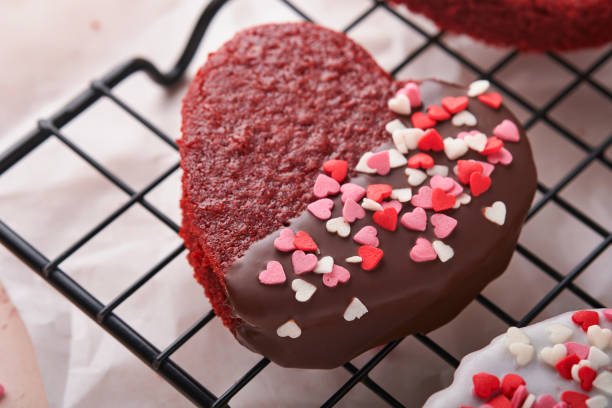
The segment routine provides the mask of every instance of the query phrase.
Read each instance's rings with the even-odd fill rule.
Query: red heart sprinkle
[[[486,402],[486,404],[482,405],[481,408],[512,408],[512,404],[510,400],[503,395],[499,395]]]
[[[344,160],[329,160],[323,163],[323,170],[328,173],[331,177],[341,183],[346,177],[348,170],[348,162]]]
[[[586,366],[582,366],[578,371],[578,376],[581,381],[581,389],[588,392],[592,389],[592,384],[598,373],[593,368]]]
[[[511,373],[504,376],[502,380],[501,389],[502,387],[502,392],[507,398],[512,398],[517,388],[522,385],[526,385],[524,379],[520,376],[516,374]]]
[[[305,251],[315,251],[319,248],[315,242],[307,232],[302,231],[298,231],[293,242],[294,246],[298,249]]]
[[[365,270],[371,270],[378,265],[384,254],[382,250],[378,248],[367,245],[363,245],[358,250],[358,254],[362,259],[361,267]]]
[[[479,95],[478,96],[479,101],[486,105],[491,107],[495,109],[498,109],[501,105],[502,101],[502,97],[499,93],[495,92],[489,92],[491,93],[486,93]]]
[[[599,316],[597,312],[593,311],[576,311],[572,316],[572,321],[578,325],[581,325],[584,331],[586,332],[590,326],[594,325],[599,324]]]
[[[377,202],[380,202],[384,199],[390,196],[392,192],[392,187],[386,184],[372,184],[367,187],[367,198],[368,198]]]
[[[561,400],[569,404],[569,408],[587,408],[586,401],[590,396],[577,392],[571,391],[566,391],[561,394]]]
[[[457,176],[460,182],[464,184],[468,184],[470,179],[470,175],[474,172],[478,172],[483,173],[483,166],[479,163],[469,160],[458,160],[457,164],[458,168]]]
[[[412,114],[411,119],[412,123],[415,128],[419,128],[423,130],[434,127],[436,125],[436,121],[432,119],[423,112],[416,112]]]
[[[469,182],[471,191],[474,197],[478,196],[485,192],[490,188],[491,184],[491,180],[489,176],[484,176],[479,172],[473,172],[470,176]]]
[[[441,100],[442,105],[449,113],[454,114],[464,110],[467,108],[469,101],[467,97],[463,96],[457,97],[446,97]]]
[[[434,129],[429,129],[423,134],[419,140],[418,145],[418,149],[425,151],[431,150],[436,151],[440,151],[444,150],[444,143],[439,133]]]
[[[381,211],[376,211],[373,215],[373,221],[377,224],[384,229],[391,231],[395,231],[397,226],[397,222],[398,214],[396,210],[392,207],[388,207]]]
[[[579,363],[580,359],[576,354],[572,354],[565,357],[558,362],[555,367],[561,376],[566,379],[571,380],[572,378],[571,373],[571,369],[573,365]]]
[[[420,167],[424,169],[428,169],[434,166],[434,162],[433,158],[429,155],[425,153],[416,153],[408,159],[407,166],[411,168],[415,168],[416,169]]]
[[[489,399],[492,395],[497,394],[500,390],[500,383],[499,379],[495,376],[489,373],[481,372],[473,376],[474,394],[478,397],[484,399]]]
[[[437,212],[443,211],[449,209],[453,207],[456,201],[455,195],[445,193],[442,189],[438,188],[434,188],[432,192],[432,201],[433,209]]]
[[[496,153],[501,150],[501,149],[504,145],[503,141],[497,137],[493,136],[488,138],[484,150],[479,153],[483,155],[488,155]]]
[[[427,108],[427,114],[430,119],[437,121],[443,121],[447,120],[451,118],[451,116],[446,110],[439,106],[435,105],[432,105]]]

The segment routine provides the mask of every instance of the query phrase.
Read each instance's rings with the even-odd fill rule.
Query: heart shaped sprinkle
[[[545,395],[540,395],[532,406],[531,408],[553,408],[555,404],[556,406],[557,401],[551,396],[547,394],[543,394]]]
[[[284,252],[289,252],[295,250],[295,247],[293,242],[295,238],[295,234],[290,228],[285,228],[280,231],[279,237],[274,240],[274,247],[278,250]]]
[[[418,148],[423,151],[427,151],[431,150],[436,151],[440,151],[444,150],[444,143],[439,133],[434,129],[428,129],[423,135],[420,139],[418,143]]]
[[[350,272],[345,268],[341,266],[333,264],[332,272],[323,275],[322,281],[325,286],[330,287],[335,287],[339,283],[346,283],[350,278]]]
[[[604,316],[608,321],[612,321],[612,309],[605,309],[601,311]]]
[[[464,184],[468,184],[471,173],[478,172],[483,173],[483,167],[480,163],[470,160],[459,160],[457,163],[457,172],[458,180]]]
[[[469,86],[467,94],[469,97],[475,97],[486,92],[489,88],[491,83],[487,80],[477,80],[473,82],[469,85]]]
[[[352,256],[347,258],[344,260],[348,263],[360,263],[362,262],[362,258],[359,256]]]
[[[319,198],[323,198],[329,195],[337,194],[340,190],[340,185],[337,181],[332,178],[328,176],[323,174],[319,174],[315,182],[314,189],[314,195]]]
[[[472,127],[477,125],[477,120],[475,116],[470,112],[465,110],[458,113],[453,116],[451,121],[454,126],[459,127],[464,126],[468,126]]]
[[[328,198],[324,198],[318,200],[311,203],[307,206],[308,211],[317,218],[321,220],[328,220],[331,216],[331,211],[334,206],[334,202]]]
[[[573,365],[571,369],[571,375],[573,380],[579,383],[580,383],[579,372],[579,370],[583,367],[587,367],[591,368],[590,366],[590,362],[587,360],[580,360],[578,364]]]
[[[388,174],[390,171],[390,156],[388,151],[383,151],[374,153],[367,159],[366,163],[369,168],[375,169],[378,174],[383,176]]]
[[[519,375],[510,373],[505,375],[502,380],[501,384],[501,388],[502,394],[509,398],[512,398],[517,389],[522,385],[526,384],[523,378]]]
[[[407,96],[410,102],[411,107],[418,107],[421,105],[420,90],[417,84],[413,82],[408,83],[397,92],[403,94]]]
[[[587,332],[587,337],[590,344],[604,351],[610,344],[612,337],[612,331],[606,328],[602,329],[599,325],[595,324],[588,327]]]
[[[329,160],[323,163],[323,170],[329,174],[332,178],[341,183],[346,177],[348,170],[348,162],[344,160]]]
[[[599,395],[586,399],[585,404],[587,408],[607,408],[608,406],[608,400],[606,397]]]
[[[425,153],[417,153],[408,158],[407,166],[413,169],[421,168],[426,169],[430,168],[434,166],[434,161],[432,157]]]
[[[482,175],[480,172],[473,172],[470,176],[470,181],[469,183],[472,196],[476,197],[482,194],[488,190],[491,185],[491,181],[490,177]]]
[[[578,356],[580,360],[583,360],[587,358],[589,351],[589,347],[583,344],[575,342],[567,342],[563,344],[566,347],[568,356],[569,355],[574,354]]]
[[[356,319],[359,319],[368,312],[367,308],[357,297],[353,297],[351,301],[347,307],[344,312],[343,317],[346,321],[352,321]]]
[[[506,214],[506,207],[504,203],[500,201],[496,201],[489,207],[485,207],[483,210],[484,217],[490,221],[501,226],[503,226],[505,222]]]
[[[545,347],[541,349],[540,354],[540,359],[547,364],[553,367],[562,359],[567,356],[567,350],[563,344],[557,344],[552,347]]]
[[[578,377],[580,380],[580,385],[581,389],[587,392],[591,390],[593,386],[593,382],[597,376],[597,372],[592,368],[587,366],[582,366],[578,371]]]
[[[454,209],[458,208],[462,205],[466,205],[470,203],[471,201],[471,197],[469,194],[465,193],[460,193],[456,198],[456,202],[452,209]]]
[[[487,136],[482,133],[478,132],[474,134],[469,134],[463,139],[469,148],[478,152],[482,152],[485,148],[488,140]]]
[[[451,234],[457,224],[457,220],[451,217],[444,214],[433,214],[430,219],[431,224],[434,226],[434,233],[436,237],[441,239],[445,238]]]
[[[354,235],[353,240],[359,244],[366,245],[374,247],[378,247],[379,243],[377,236],[377,231],[375,227],[371,226],[364,226]]]
[[[425,209],[429,209],[433,208],[432,195],[432,190],[429,186],[424,186],[419,188],[418,193],[411,198],[411,204],[415,207],[420,207]]]
[[[260,272],[258,276],[260,283],[267,285],[272,285],[281,284],[286,281],[286,276],[283,268],[281,264],[277,261],[268,261],[267,265],[265,270]]]
[[[411,106],[409,98],[403,94],[399,94],[388,100],[388,108],[395,113],[402,115],[409,115],[411,112]]]
[[[434,165],[434,166],[426,170],[427,175],[433,176],[438,175],[442,177],[446,177],[448,174],[449,170],[447,166],[443,165]]]
[[[434,249],[431,243],[425,238],[419,237],[416,241],[415,245],[411,249],[409,254],[411,259],[416,262],[421,262],[432,261],[437,258],[437,254]]]
[[[277,335],[280,337],[289,337],[294,339],[300,337],[301,333],[301,329],[293,319],[291,319],[286,322],[277,328]]]
[[[467,108],[469,102],[467,97],[463,96],[453,97],[449,96],[449,97],[442,98],[441,103],[444,108],[447,111],[452,114],[455,114],[464,110]]]
[[[345,221],[343,217],[339,217],[330,219],[326,223],[326,230],[332,234],[336,234],[344,239],[350,235],[350,224]]]
[[[409,185],[413,186],[417,186],[421,184],[427,177],[426,173],[420,170],[411,168],[406,168],[405,173],[408,177],[407,181]]]
[[[561,400],[569,405],[570,408],[587,408],[586,402],[589,397],[581,393],[573,391],[564,391],[561,395]]]
[[[322,274],[331,273],[334,264],[334,260],[332,256],[325,256],[323,257],[317,261],[317,264],[313,271],[313,272]]]
[[[505,119],[493,129],[493,134],[499,138],[505,141],[514,142],[519,142],[520,138],[520,134],[517,126],[511,120]]]
[[[455,187],[455,183],[453,179],[449,177],[444,177],[436,175],[430,179],[430,185],[432,189],[436,188],[440,188],[441,189],[445,192],[449,192],[451,190]]]
[[[316,267],[318,262],[317,257],[313,254],[307,254],[301,250],[297,250],[293,252],[291,259],[294,272],[297,275],[312,271]]]
[[[396,119],[389,121],[385,126],[385,130],[391,134],[396,130],[405,129],[406,129],[406,127],[401,120],[397,119]]]
[[[365,152],[361,157],[358,163],[355,167],[355,170],[362,173],[371,174],[375,174],[376,170],[372,168],[367,165],[367,162],[369,159],[373,154],[372,152]]]
[[[424,209],[420,207],[417,207],[410,212],[404,213],[400,220],[401,224],[405,227],[411,230],[420,231],[425,231],[427,223],[427,217],[426,213]]]
[[[411,200],[412,196],[412,192],[411,188],[400,188],[398,189],[392,189],[392,194],[391,192],[390,198],[391,198],[400,202],[401,203],[407,202]]]
[[[467,144],[464,140],[448,137],[444,139],[444,151],[449,160],[455,160],[467,153],[469,148]]]
[[[416,112],[411,115],[411,120],[413,127],[418,128],[424,130],[432,128],[436,125],[436,121],[432,119],[426,114],[422,112]]]
[[[448,120],[452,117],[451,116],[446,110],[439,106],[435,105],[432,105],[427,108],[427,113],[428,117],[435,121],[444,121]]]
[[[317,290],[316,286],[302,279],[294,279],[291,284],[291,288],[295,293],[295,299],[299,302],[304,302],[308,301]]]
[[[456,197],[460,196],[463,192],[463,188],[459,183],[454,180],[453,181],[454,186],[453,187],[448,193],[451,194]],[[452,207],[455,208],[455,206]]]
[[[384,254],[382,250],[378,248],[367,245],[363,245],[358,250],[358,254],[362,259],[361,268],[367,271],[371,270],[377,266],[382,258]]]
[[[488,138],[486,144],[484,148],[480,153],[483,155],[490,155],[498,152],[503,148],[504,144],[502,140],[495,136]]]
[[[382,202],[382,204],[383,210],[387,208],[393,208],[398,214],[400,213],[402,208],[402,204],[399,201],[395,200],[390,200],[392,201],[388,201]]]
[[[454,195],[448,194],[443,190],[439,188],[433,188],[431,198],[432,202],[432,206],[435,211],[438,212],[450,209],[455,205],[456,199]]]
[[[576,324],[582,327],[582,328],[586,333],[590,326],[599,324],[599,314],[595,311],[584,310],[575,312],[572,316],[572,321]]]
[[[521,367],[526,365],[530,363],[533,358],[535,351],[534,347],[530,344],[518,343],[514,343],[508,346],[510,353],[514,356],[517,366]]]
[[[446,262],[452,258],[454,256],[454,252],[451,246],[444,244],[442,241],[436,240],[432,243],[432,246],[437,255],[441,262]]]
[[[372,200],[368,198],[364,198],[361,205],[365,210],[374,211],[383,211],[384,209],[381,204],[376,201]]]
[[[365,210],[358,203],[353,200],[349,198],[345,202],[343,207],[342,214],[344,220],[350,223],[354,222],[357,219],[361,219],[365,217]]]
[[[380,203],[383,199],[387,198],[391,195],[392,191],[392,187],[386,184],[372,184],[367,187],[367,198],[375,201]]]
[[[598,370],[599,368],[608,366],[610,363],[610,358],[607,353],[604,352],[600,349],[592,345],[589,349],[589,353],[587,359],[590,363],[590,365],[593,369]]]
[[[498,152],[488,155],[487,156],[487,160],[489,163],[496,164],[508,165],[513,161],[513,157],[511,153],[505,148],[502,147]]]
[[[518,343],[527,344],[531,344],[529,337],[524,333],[522,329],[515,327],[511,327],[506,331],[505,338],[505,343],[508,349],[511,344]]]
[[[398,130],[393,132],[392,138],[398,149],[401,153],[406,153],[410,150],[415,150],[418,146],[418,142],[425,132],[421,129],[417,128],[404,128],[406,129]],[[406,151],[405,152],[397,146],[404,146]]]
[[[298,231],[293,242],[295,248],[305,251],[318,251],[318,246],[314,241],[309,234],[303,231]]]
[[[376,211],[373,215],[373,221],[378,225],[384,229],[391,231],[395,231],[397,224],[398,212],[393,208],[389,207],[381,211]]]
[[[484,104],[491,107],[495,109],[498,109],[501,105],[502,101],[502,97],[499,93],[495,92],[491,92],[489,93],[485,93],[478,96],[478,100]]]
[[[407,164],[407,160],[404,155],[399,152],[398,150],[394,149],[388,149],[390,167],[392,168],[396,168],[405,166]]]
[[[511,398],[511,408],[521,408],[524,406],[533,408],[533,404],[536,397],[532,394],[529,394],[525,385],[519,385],[517,389],[514,392]]]
[[[346,183],[341,186],[340,191],[342,192],[341,201],[344,203],[349,198],[358,203],[366,194],[366,190],[362,187],[356,184],[350,183]]]
[[[476,374],[472,377],[472,381],[474,386],[473,391],[476,396],[483,399],[488,399],[501,391],[500,387],[501,385],[499,379],[495,376],[491,374],[482,372]]]
[[[564,378],[570,380],[572,379],[571,372],[572,366],[579,363],[581,358],[574,354],[570,354],[558,361],[555,365],[555,367],[560,375]]]
[[[482,175],[485,176],[490,177],[495,168],[495,166],[489,163],[482,161],[473,160],[473,162],[474,162],[481,165],[483,169],[482,171]]]
[[[593,386],[598,390],[605,393],[610,396],[612,396],[612,373],[608,371],[601,371],[593,382]]]

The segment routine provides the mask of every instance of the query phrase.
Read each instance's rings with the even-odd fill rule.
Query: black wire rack
[[[191,61],[210,23],[227,0],[212,0],[202,13],[181,56],[170,71],[161,73],[154,64],[146,59],[134,58],[120,65],[100,79],[92,81],[87,88],[49,118],[40,120],[32,131],[0,156],[0,176],[49,138],[55,138],[129,197],[121,206],[108,214],[102,221],[53,259],[48,258],[0,219],[0,242],[32,269],[197,406],[208,407],[223,407],[271,362],[263,357],[221,395],[215,395],[172,359],[172,354],[216,317],[213,311],[208,312],[164,349],[160,351],[145,337],[115,314],[114,310],[178,256],[184,255],[184,246],[177,247],[107,304],[101,302],[60,268],[64,261],[134,205],[139,204],[174,232],[178,232],[179,226],[144,197],[180,168],[178,161],[140,190],[136,190],[74,143],[62,133],[62,128],[102,98],[110,100],[176,151],[177,147],[172,138],[114,94],[112,89],[134,73],[145,72],[159,87],[169,87],[180,80]],[[436,47],[457,61],[479,78],[486,79],[531,115],[522,125],[527,131],[542,121],[585,154],[584,158],[551,187],[538,182],[540,198],[535,201],[527,216],[527,222],[548,203],[553,202],[600,237],[601,241],[571,270],[561,273],[525,246],[519,244],[516,251],[554,281],[555,285],[518,321],[485,296],[479,295],[476,300],[506,325],[527,325],[565,290],[570,291],[592,307],[605,307],[601,302],[572,282],[610,246],[612,235],[607,228],[558,194],[593,162],[599,162],[607,172],[612,172],[612,163],[604,154],[612,144],[612,133],[597,146],[591,146],[550,115],[550,111],[581,84],[586,83],[608,101],[612,102],[612,93],[591,75],[611,59],[612,49],[605,52],[583,71],[558,54],[547,52],[547,57],[573,75],[574,79],[541,107],[537,107],[498,80],[495,75],[519,55],[516,51],[510,51],[488,70],[483,70],[442,41],[445,32],[430,34],[402,13],[382,1],[372,1],[371,6],[346,26],[344,32],[352,30],[376,10],[383,10],[421,35],[425,42],[404,58],[391,72],[394,76],[413,60],[430,48]],[[381,348],[361,368],[347,362],[344,366],[351,377],[324,402],[312,401],[312,405],[334,406],[360,382],[379,397],[381,405],[400,407],[405,406],[368,375],[403,339],[398,339]],[[427,336],[415,333],[414,337],[452,367],[457,367],[459,362],[453,355]],[[314,20],[289,0],[279,0],[306,21]]]

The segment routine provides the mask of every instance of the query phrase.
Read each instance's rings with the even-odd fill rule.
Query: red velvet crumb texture
[[[308,23],[257,26],[241,32],[210,56],[190,86],[183,104],[182,138],[178,141],[184,170],[182,199],[183,221],[181,234],[189,251],[188,257],[216,312],[228,327],[233,328],[239,323],[228,306],[222,276],[251,244],[283,226],[284,222],[300,214],[312,199],[312,184],[324,160],[345,159],[353,169],[361,155],[387,139],[383,128],[394,116],[386,107],[387,100],[397,87],[390,76],[380,68],[366,51],[343,35]]]

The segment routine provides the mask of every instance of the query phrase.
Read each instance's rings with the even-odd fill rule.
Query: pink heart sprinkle
[[[505,141],[515,142],[519,142],[520,136],[517,126],[511,121],[506,119],[499,124],[494,128],[493,132],[494,136],[496,136]]]
[[[344,220],[350,223],[354,222],[357,219],[361,219],[365,217],[365,210],[357,203],[353,200],[349,198],[345,201],[342,213]]]
[[[343,283],[347,282],[350,278],[350,272],[346,269],[338,265],[334,264],[332,268],[332,272],[324,274],[322,280],[324,285],[328,287],[334,287],[339,283],[337,282]]]
[[[568,404],[566,402],[560,401],[562,402],[558,402],[556,405],[555,404],[553,408],[570,408]]]
[[[381,204],[383,208],[383,210],[389,207],[395,209],[398,214],[401,212],[402,207],[402,203],[396,200],[392,200],[387,202],[382,202]]]
[[[500,163],[503,165],[507,165],[511,163],[513,159],[513,157],[511,153],[506,149],[502,147],[498,152],[491,154],[486,156],[488,162],[493,164],[497,164]]]
[[[444,192],[448,192],[454,188],[455,184],[454,180],[450,177],[443,177],[439,175],[434,175],[430,180],[430,185],[432,189],[437,188],[441,188]]]
[[[459,139],[463,140],[466,136],[471,135],[475,135],[479,133],[478,131],[472,130],[474,131],[466,132],[461,132],[458,134],[457,134],[456,138]]]
[[[390,169],[390,157],[388,151],[383,151],[381,152],[375,153],[370,156],[366,162],[367,166],[371,168],[376,170],[379,175],[385,175],[389,173]]]
[[[415,207],[421,207],[427,209],[433,208],[432,199],[432,190],[429,186],[424,186],[418,189],[418,193],[411,198],[411,204]]]
[[[453,180],[454,184],[454,187],[447,193],[454,195],[454,196],[458,196],[463,192],[463,188],[457,181]]]
[[[525,385],[520,385],[515,391],[512,397],[511,404],[511,408],[521,408],[525,400],[528,396],[528,394],[529,394]]]
[[[495,168],[495,166],[494,165],[483,161],[473,160],[471,161],[481,164],[483,168],[482,175],[488,177],[491,175]]]
[[[612,309],[604,309],[602,312],[602,313],[607,320],[612,321]]]
[[[405,213],[401,218],[400,221],[403,226],[411,230],[422,231],[426,230],[427,221],[427,217],[426,213],[424,209],[420,207],[416,207],[413,211]]]
[[[369,245],[374,247],[378,247],[379,243],[377,236],[377,231],[375,227],[371,226],[365,226],[356,233],[353,238],[357,243],[364,245]]]
[[[407,84],[396,93],[405,95],[409,99],[411,107],[417,107],[421,105],[420,90],[416,83],[411,82]]]
[[[435,260],[438,257],[431,243],[427,239],[423,238],[417,238],[416,243],[410,251],[410,257],[413,261],[418,262],[422,262]]]
[[[568,342],[564,344],[567,350],[567,355],[576,354],[581,360],[586,359],[589,353],[589,347],[583,344],[574,342]]]
[[[328,176],[323,174],[319,174],[315,182],[314,189],[314,195],[319,198],[323,198],[329,195],[337,194],[340,190],[340,184],[334,179]]]
[[[356,184],[350,183],[344,183],[340,188],[342,193],[341,200],[343,203],[349,198],[358,203],[366,194],[366,190],[362,187]]]
[[[267,264],[266,270],[260,272],[258,277],[260,282],[263,284],[270,285],[281,284],[285,282],[286,278],[284,270],[281,264],[277,261],[269,261]]]
[[[293,243],[295,236],[294,232],[290,228],[286,228],[282,230],[281,229],[279,237],[274,240],[274,246],[278,251],[287,252],[292,251],[296,248]]]
[[[324,198],[316,201],[308,205],[307,208],[315,217],[322,220],[328,220],[331,216],[331,210],[334,206],[334,202],[328,198]]]
[[[532,406],[532,408],[552,408],[556,405],[557,401],[551,396],[547,394],[543,394],[545,395],[540,395]]]
[[[306,254],[303,250],[298,250],[293,253],[291,258],[294,272],[297,275],[312,271],[316,266],[318,261],[316,255],[312,254]]]
[[[449,216],[440,213],[436,213],[431,216],[430,221],[434,228],[434,233],[436,237],[441,239],[445,238],[451,234],[457,224],[457,220]]]

